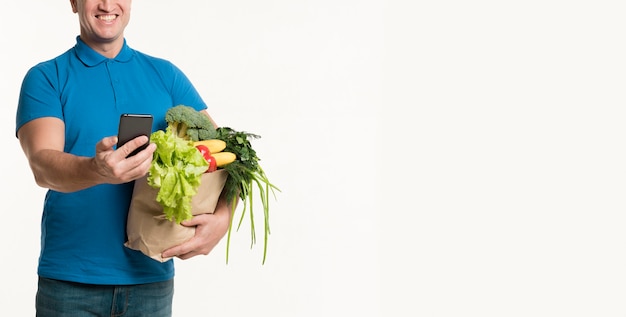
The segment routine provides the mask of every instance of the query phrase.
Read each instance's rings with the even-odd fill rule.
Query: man
[[[49,189],[45,199],[41,227],[41,250],[38,267],[39,280],[36,301],[37,316],[170,316],[172,303],[174,270],[173,261],[162,263],[123,246],[126,239],[125,225],[134,181],[147,173],[156,146],[152,144],[135,156],[125,157],[148,140],[144,135],[116,149],[119,116],[123,113],[151,113],[154,117],[153,130],[166,128],[165,113],[172,106],[184,104],[206,113],[206,105],[186,76],[170,62],[143,54],[130,48],[124,37],[124,31],[130,20],[131,0],[70,0],[72,11],[78,15],[80,34],[76,39],[76,45],[56,58],[39,64],[28,71],[22,85],[17,112],[16,133],[38,185]],[[182,225],[196,227],[196,235],[188,242],[164,251],[163,256],[184,259],[208,254],[226,234],[231,215],[227,202],[221,198],[214,213],[194,217]]]

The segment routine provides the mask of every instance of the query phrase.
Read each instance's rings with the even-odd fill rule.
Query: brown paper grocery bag
[[[134,189],[127,220],[127,232],[128,240],[124,245],[131,249],[138,250],[157,261],[164,262],[172,258],[162,258],[161,253],[168,248],[178,245],[192,238],[195,233],[195,228],[182,226],[174,221],[170,221],[165,218],[162,207],[156,200],[158,189],[152,188],[147,182],[147,176],[135,181]],[[196,215],[214,212],[218,200],[229,173],[225,170],[218,170],[210,173],[206,173],[201,176],[201,183],[196,194],[192,199],[192,214]]]

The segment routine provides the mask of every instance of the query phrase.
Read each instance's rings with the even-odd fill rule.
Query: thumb
[[[114,145],[116,144],[118,140],[117,136],[110,136],[102,139],[96,146],[96,151],[99,152],[110,150],[112,150]]]

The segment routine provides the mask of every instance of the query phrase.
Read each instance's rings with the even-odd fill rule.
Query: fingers
[[[162,257],[166,258],[176,256],[182,259],[190,258],[201,253],[193,251],[200,246],[195,236],[188,241],[180,245],[171,248],[167,250],[162,253]],[[180,224],[186,227],[195,227],[201,223],[202,215],[196,216],[189,220],[182,221]]]
[[[203,222],[200,216],[204,216],[202,215],[198,215],[189,220],[182,221],[180,224],[187,227],[193,227],[202,224]]]
[[[153,154],[156,149],[156,144],[148,144],[145,150],[139,152],[137,155],[127,158],[128,154],[149,141],[148,136],[140,136],[128,142],[124,145],[114,150],[113,147],[117,144],[118,136],[110,136],[102,139],[96,144],[96,154],[95,159],[96,165],[100,174],[107,178],[106,181],[113,184],[124,183],[143,177],[148,171],[152,162]]]
[[[125,144],[119,147],[115,151],[117,156],[121,156],[122,160],[130,154],[137,149],[149,142],[149,138],[145,135],[141,135],[131,140]],[[99,152],[112,151],[114,146],[118,143],[118,136],[110,136],[102,139],[96,146],[96,151]],[[156,148],[156,144],[148,144],[148,150],[145,156],[151,156]]]
[[[149,138],[145,135],[141,135],[133,139],[126,143],[122,146],[117,149],[123,156],[123,158],[126,158],[137,149],[143,146],[147,143],[149,142]],[[156,145],[154,145],[154,148],[156,148]]]
[[[177,257],[184,260],[198,255],[204,254],[205,255],[209,253],[202,253],[195,250],[199,248],[198,243],[193,240],[197,240],[193,238],[192,239],[178,246],[173,247],[164,251],[161,256],[164,258]]]
[[[179,254],[174,254],[168,257],[176,257],[182,260],[186,260],[199,255],[207,255],[198,252],[192,251],[191,252]],[[162,256],[163,258],[167,258],[164,253]]]
[[[199,255],[206,255],[210,253],[218,243],[223,235],[218,235],[214,227],[216,223],[212,214],[203,214],[202,215],[198,215],[189,220],[181,222],[181,225],[188,227],[195,227],[195,232],[193,237],[188,241],[164,251],[162,254],[162,258],[177,257],[184,260]]]
[[[180,259],[185,260],[186,260],[198,255],[206,255],[204,254],[193,252],[189,252],[191,253],[188,253],[176,256]]]

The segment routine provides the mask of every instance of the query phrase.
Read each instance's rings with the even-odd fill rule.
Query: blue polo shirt
[[[173,106],[181,104],[191,106],[199,110],[206,109],[206,105],[187,77],[171,62],[144,54],[128,47],[125,40],[122,51],[114,58],[106,58],[92,49],[78,37],[76,45],[58,57],[35,66],[28,71],[23,81],[19,98],[16,120],[16,132],[24,124],[34,119],[45,117],[57,117],[65,122],[65,152],[81,156],[95,156],[95,144],[105,137],[117,134],[119,118],[122,113],[148,113],[154,116],[153,130],[166,129],[165,112]],[[119,185],[103,184],[72,193],[62,193],[49,190],[45,196],[41,226],[41,249],[38,267],[38,275],[49,278],[92,284],[115,284],[119,285],[155,282],[170,279],[175,275],[173,261],[160,263],[139,252],[125,247],[127,215],[133,188],[133,182]]]

